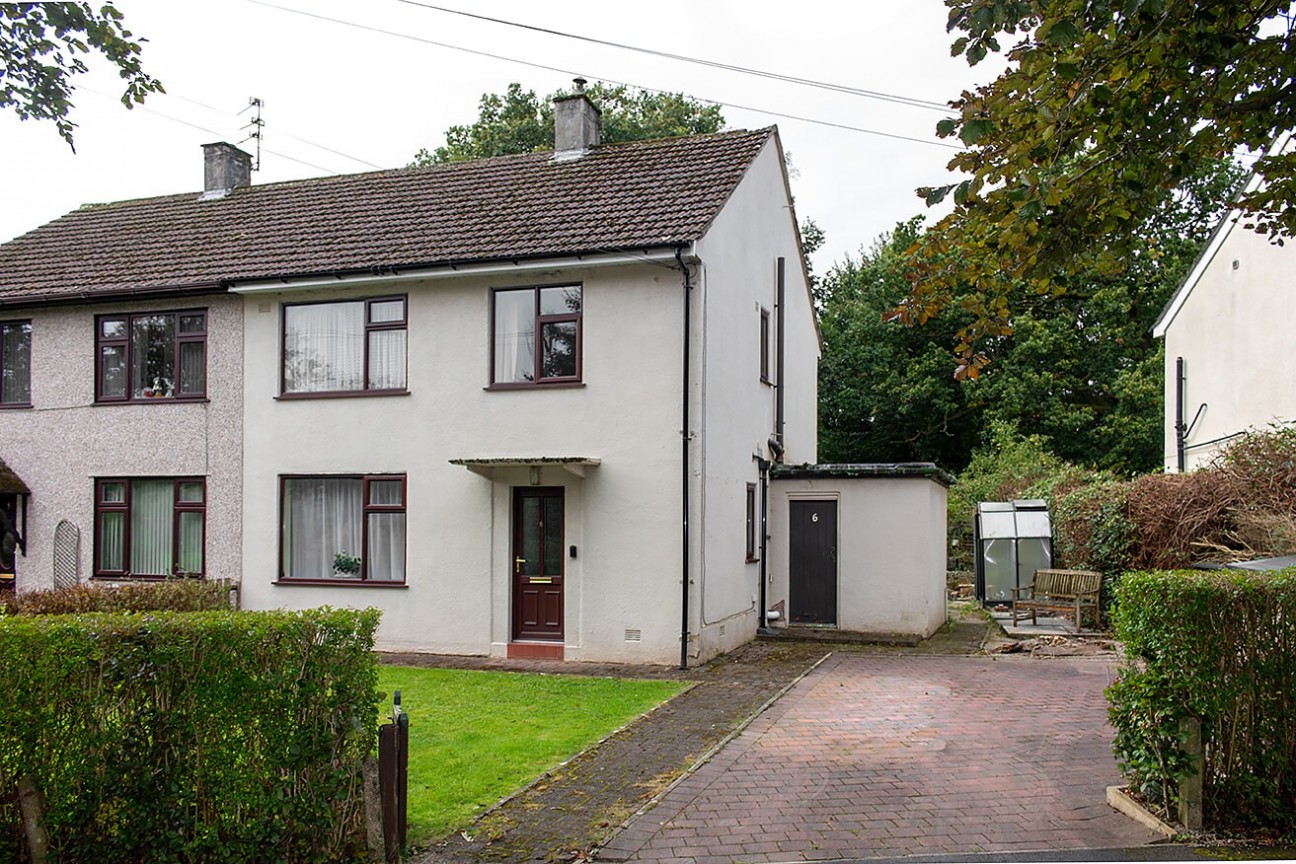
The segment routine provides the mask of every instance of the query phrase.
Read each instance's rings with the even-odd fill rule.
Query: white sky
[[[146,39],[142,63],[168,90],[129,112],[116,101],[122,88],[112,69],[95,57],[74,98],[77,153],[71,153],[50,122],[22,121],[0,110],[0,139],[5,165],[0,191],[0,243],[85,204],[200,190],[202,182],[201,144],[218,140],[241,141],[250,113],[239,114],[253,95],[264,100],[264,141],[259,183],[406,165],[420,147],[441,145],[447,127],[473,122],[482,93],[503,91],[514,80],[542,95],[569,86],[572,76],[626,83],[931,141],[942,113],[671,60],[469,19],[392,0],[265,0],[321,16],[555,68],[551,71],[314,18],[245,0],[116,0],[130,30]],[[650,3],[543,4],[521,0],[440,0],[439,5],[580,35],[805,78],[942,103],[1001,70],[992,60],[972,70],[949,54],[942,0],[809,0],[797,5],[754,0],[656,0]],[[818,273],[924,208],[914,191],[917,186],[945,182],[951,149],[724,107],[727,128],[758,128],[777,123],[791,157],[799,218],[813,217],[827,233],[827,244],[815,259]]]

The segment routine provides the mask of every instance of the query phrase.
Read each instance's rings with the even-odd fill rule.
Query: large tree
[[[1296,49],[1290,0],[947,0],[950,30],[960,33],[952,48],[974,65],[1012,41],[1007,50],[1008,69],[994,81],[952,103],[958,115],[937,125],[940,136],[957,136],[967,147],[948,166],[968,176],[957,183],[919,190],[930,203],[953,194],[955,211],[935,225],[915,251],[912,290],[896,311],[903,320],[922,322],[955,302],[972,317],[955,342],[962,375],[974,377],[989,359],[986,347],[1012,331],[1021,295],[1052,297],[1071,291],[1079,277],[1119,271],[1129,259],[1139,231],[1163,198],[1207,162],[1246,149],[1264,154],[1253,165],[1263,183],[1237,199],[1249,225],[1280,241],[1296,229],[1296,156],[1273,147],[1275,140],[1296,127]]]
[[[465,161],[474,159],[552,149],[554,136],[553,98],[558,92],[542,99],[532,90],[524,91],[519,83],[511,83],[504,94],[484,94],[479,103],[479,117],[473,124],[450,127],[446,134],[446,143],[432,151],[421,149],[415,157],[415,165]],[[724,120],[719,106],[703,104],[682,94],[633,91],[623,86],[611,86],[596,82],[585,91],[601,111],[601,141],[608,143],[715,132],[722,128]]]
[[[865,255],[832,269],[822,286],[824,351],[820,375],[821,451],[829,461],[934,460],[956,471],[966,465],[974,447],[995,423],[1037,437],[1067,461],[1126,474],[1153,470],[1162,464],[1162,347],[1149,333],[1155,318],[1190,266],[1238,182],[1239,172],[1230,162],[1208,164],[1171,194],[1162,193],[1159,205],[1127,244],[1129,256],[1120,272],[1077,274],[1068,293],[1054,299],[1040,298],[1019,282],[1008,297],[1015,311],[1013,332],[987,340],[982,349],[993,361],[979,378],[960,381],[949,375],[949,343],[973,315],[954,304],[921,328],[904,327],[883,318],[908,288],[906,250],[923,240],[915,219],[901,225]]]
[[[75,124],[70,119],[75,76],[89,70],[84,58],[97,52],[116,66],[126,86],[120,100],[128,108],[143,101],[150,92],[164,92],[161,83],[143,71],[140,64],[141,45],[122,24],[122,14],[108,1],[95,10],[86,2],[63,2],[55,3],[0,3],[0,108],[12,108],[21,119],[53,119],[59,134],[72,147]]]

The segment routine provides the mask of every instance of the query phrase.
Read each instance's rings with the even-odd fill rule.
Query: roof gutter
[[[225,293],[225,288],[219,282],[208,281],[182,286],[167,286],[138,288],[134,287],[117,289],[86,291],[68,291],[52,293],[17,295],[0,297],[0,308],[18,308],[34,306],[81,305],[89,303],[108,302],[129,298],[160,299],[214,293]]]
[[[676,248],[672,247],[661,250],[645,250],[641,252],[603,254],[592,256],[568,256],[556,258],[486,262],[474,264],[444,264],[411,268],[407,270],[392,267],[381,270],[256,280],[230,286],[229,290],[236,294],[277,293],[339,287],[357,287],[395,282],[485,276],[563,269],[666,263],[673,265],[676,260]]]

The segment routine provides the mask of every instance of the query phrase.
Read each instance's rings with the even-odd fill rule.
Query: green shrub
[[[1116,681],[1108,690],[1110,721],[1115,730],[1114,751],[1124,773],[1138,791],[1172,808],[1189,764],[1180,736],[1180,720],[1191,716],[1201,720],[1205,757],[1202,769],[1205,819],[1214,827],[1266,827],[1288,832],[1296,828],[1296,569],[1267,574],[1189,571],[1133,572],[1120,583],[1114,617],[1117,637],[1125,645],[1126,657]]]
[[[0,666],[6,682],[0,730],[0,860],[21,861],[15,788],[20,777],[31,777],[42,791],[53,857],[60,862],[328,862],[356,860],[364,848],[361,764],[376,740],[377,666],[372,650],[379,612],[322,609],[303,612],[222,612],[21,616],[0,619]]]
[[[170,579],[165,581],[130,583],[119,585],[98,583],[77,585],[69,588],[23,592],[6,598],[2,612],[9,614],[39,615],[102,612],[126,612],[171,611],[180,612],[213,611],[229,608],[229,595],[233,583],[226,580]]]

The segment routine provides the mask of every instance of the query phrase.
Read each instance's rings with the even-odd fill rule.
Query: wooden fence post
[[[1190,758],[1191,773],[1179,779],[1179,821],[1187,829],[1193,831],[1201,831],[1203,820],[1203,787],[1204,755],[1200,719],[1193,717],[1181,720],[1181,731],[1184,736],[1184,746]]]

